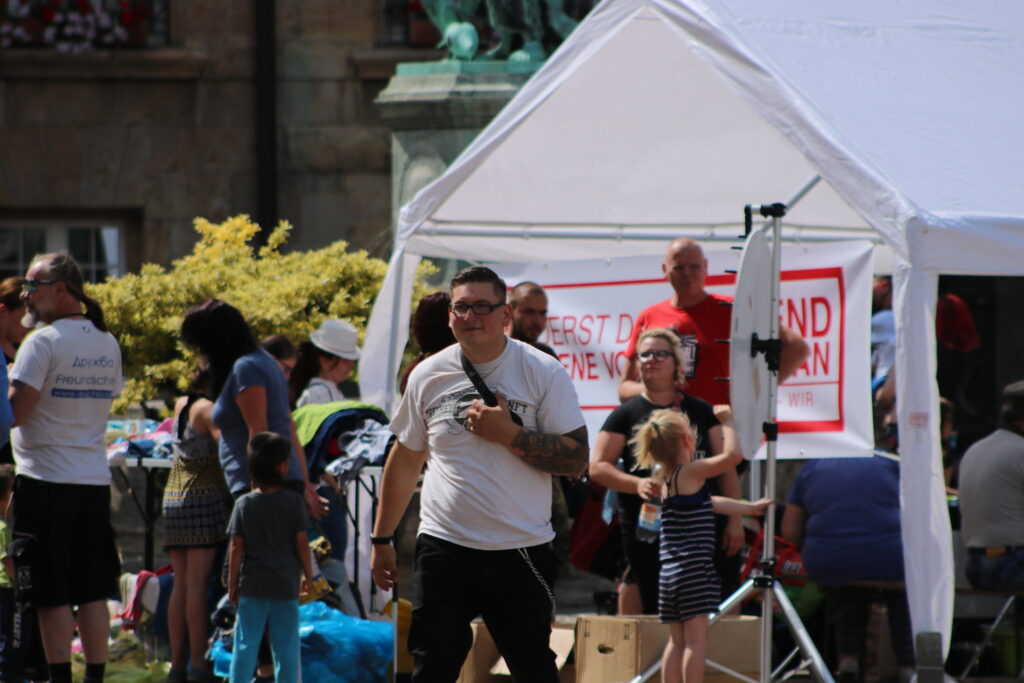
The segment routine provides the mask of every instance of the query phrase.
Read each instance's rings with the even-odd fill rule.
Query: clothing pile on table
[[[388,428],[389,420],[383,410],[374,405],[351,400],[307,405],[293,412],[299,439],[305,450],[311,480],[326,471],[337,479],[339,484],[346,483],[357,478],[361,468],[367,465],[382,465],[394,436]]]
[[[325,473],[334,479],[339,489],[344,492],[349,484],[357,480],[364,466],[382,465],[394,437],[388,428],[389,418],[378,406],[352,400],[320,404],[309,404],[294,411],[293,415],[299,440],[305,450],[310,481],[318,482]],[[317,529],[331,544],[333,558],[344,560],[348,542],[348,523],[357,521],[346,497],[337,495],[332,487],[323,484],[317,491],[331,503],[327,515],[317,523]]]
[[[113,420],[108,420],[105,438],[107,445],[107,459],[110,466],[120,466],[134,459],[155,457],[160,458],[171,458],[173,454],[170,444],[172,437],[172,420],[168,419],[161,422],[154,420]]]

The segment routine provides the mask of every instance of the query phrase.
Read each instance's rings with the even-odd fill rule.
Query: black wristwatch
[[[395,539],[395,535],[389,536],[371,536],[370,539],[372,545],[394,545]]]

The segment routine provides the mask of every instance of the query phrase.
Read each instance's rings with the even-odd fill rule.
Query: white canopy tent
[[[707,240],[735,238],[743,204],[798,200],[785,220],[788,237],[801,240],[878,231],[896,254],[895,287],[904,552],[914,630],[940,632],[948,650],[953,598],[952,553],[939,456],[933,331],[937,273],[1024,274],[1024,137],[1018,123],[1024,87],[1024,7],[1011,1],[908,0],[894,5],[806,0],[608,0],[599,5],[450,168],[402,209],[390,269],[371,316],[360,373],[364,398],[390,407],[400,355],[407,335],[413,272],[422,255],[484,261],[532,261],[658,253],[672,236],[688,235]]]

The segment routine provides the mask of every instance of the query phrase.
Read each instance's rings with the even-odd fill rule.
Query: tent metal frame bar
[[[684,235],[679,234],[680,230],[696,231],[693,226],[678,225],[659,231],[649,231],[619,228],[574,228],[564,227],[554,228],[526,226],[493,227],[486,229],[479,227],[433,226],[417,232],[425,236],[454,237],[482,237],[506,239],[510,238],[527,239],[612,240],[619,242],[632,241],[663,241]],[[852,240],[868,241],[881,244],[885,242],[876,234],[853,234],[848,229],[808,227],[803,229],[814,231],[835,230],[838,234],[834,235],[802,234],[787,234],[787,242],[812,242]],[[737,242],[735,235],[725,236],[714,234],[713,230],[739,230],[739,225],[717,226],[704,234],[691,234],[696,240],[716,242]]]

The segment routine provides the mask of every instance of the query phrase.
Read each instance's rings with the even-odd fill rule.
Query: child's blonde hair
[[[696,432],[687,415],[675,409],[666,408],[653,411],[645,421],[635,429],[628,445],[633,446],[638,468],[650,469],[655,464],[661,464],[663,472],[666,476],[677,462],[681,447],[693,450],[696,438]]]

